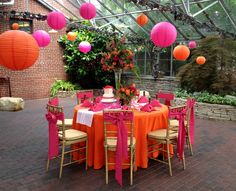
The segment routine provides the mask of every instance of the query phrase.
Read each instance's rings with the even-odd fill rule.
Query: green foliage
[[[55,96],[58,92],[59,91],[74,91],[75,89],[79,89],[77,85],[75,85],[70,82],[62,80],[54,80],[56,81],[52,84],[51,88],[50,93],[51,96]]]
[[[89,31],[85,29],[77,29],[77,36],[76,40],[72,42],[67,40],[67,36],[65,35],[61,37],[59,41],[64,48],[64,58],[66,63],[65,66],[65,70],[69,77],[69,80],[73,83],[77,83],[81,85],[85,89],[96,88],[100,88],[105,86],[103,85],[114,83],[114,76],[113,72],[103,72],[100,62],[102,56],[101,52],[106,52],[106,42],[110,40],[110,37],[104,33],[98,33],[95,31]],[[87,41],[91,44],[92,48],[90,52],[86,54],[79,51],[78,46],[81,41]]]
[[[205,91],[203,92],[199,92],[189,93],[185,90],[181,89],[177,90],[175,92],[176,97],[183,98],[189,98],[187,97],[197,98],[195,99],[199,102],[203,102],[213,104],[218,104],[229,105],[236,106],[236,97],[226,96],[222,96],[215,94],[211,94]]]
[[[217,36],[213,36],[202,39],[198,47],[192,51],[191,56],[187,64],[181,67],[177,76],[180,77],[181,88],[187,89],[192,92],[196,91],[198,92],[202,91],[206,91],[212,93],[223,95],[229,94],[236,91],[236,41],[232,41],[231,39],[223,39]],[[206,57],[206,62],[204,65],[200,65],[196,64],[196,58],[201,55]]]

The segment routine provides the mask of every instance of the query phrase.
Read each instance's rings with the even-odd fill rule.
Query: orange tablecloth
[[[147,147],[147,134],[151,131],[162,128],[167,128],[168,122],[168,107],[164,105],[156,111],[150,112],[141,112],[134,109],[134,134],[136,138],[136,163],[137,167],[148,168]],[[76,123],[77,115],[78,110],[82,108],[81,106],[77,105],[74,110],[73,124],[73,128],[86,132],[87,132],[88,136],[88,165],[94,167],[94,169],[98,169],[102,168],[105,162],[104,149],[104,137],[103,118],[102,113],[95,113],[93,117],[92,127]]]

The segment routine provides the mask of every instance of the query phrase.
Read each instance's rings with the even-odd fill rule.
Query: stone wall
[[[236,121],[236,108],[235,106],[223,105],[214,104],[200,103],[197,102],[195,106],[195,115],[203,118],[215,119],[220,120],[227,120]],[[182,105],[186,103],[186,99],[176,98],[175,99],[173,103],[175,105]]]
[[[144,90],[145,90],[149,92],[152,98],[154,98],[156,97],[156,93],[160,90],[167,91],[173,91],[179,87],[179,81],[177,78],[169,77],[159,78],[155,80],[152,76],[142,76],[140,81],[137,77],[129,75],[122,75],[122,80],[127,84],[135,83],[137,88],[137,89]]]

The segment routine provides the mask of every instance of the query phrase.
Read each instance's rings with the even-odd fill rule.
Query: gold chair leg
[[[184,171],[186,169],[185,158],[185,154],[183,152],[183,160],[182,158],[183,167]]]
[[[88,167],[88,140],[86,140],[86,165],[85,163],[86,167],[86,171]]]
[[[169,143],[168,140],[166,145],[167,147],[167,151],[168,163],[170,176],[172,176],[172,171],[171,162],[170,151],[169,147]]]
[[[133,171],[137,171],[136,160],[136,148],[134,148],[134,158]]]
[[[50,170],[49,169],[50,161],[51,160],[47,159],[47,162],[46,171]]]
[[[106,184],[108,184],[108,152],[107,154],[108,150],[107,152],[107,147],[105,147],[105,166],[106,180]]]
[[[131,154],[130,155],[130,185],[133,185],[133,149],[131,146],[130,150]]]
[[[61,178],[63,169],[64,159],[64,153],[65,147],[63,143],[62,148],[62,152],[61,156],[60,169],[59,178]]]

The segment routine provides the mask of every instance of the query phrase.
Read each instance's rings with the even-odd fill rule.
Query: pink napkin
[[[139,98],[138,103],[147,103],[148,102],[148,98],[144,96],[143,96]]]
[[[84,107],[91,107],[92,106],[92,102],[89,100],[84,100],[84,101],[81,106]]]
[[[141,111],[150,112],[155,110],[152,105],[148,103],[149,104],[147,104],[140,108]]]
[[[95,102],[98,103],[102,100],[102,96],[99,96],[95,98]]]
[[[95,112],[103,110],[104,108],[103,104],[100,102],[101,103],[96,103],[96,104],[90,107],[89,111],[94,111]]]
[[[124,110],[129,110],[129,107],[127,105],[123,105],[121,109]]]
[[[159,101],[155,99],[153,100],[152,100],[150,104],[154,107],[162,107],[162,106],[159,102]]]

